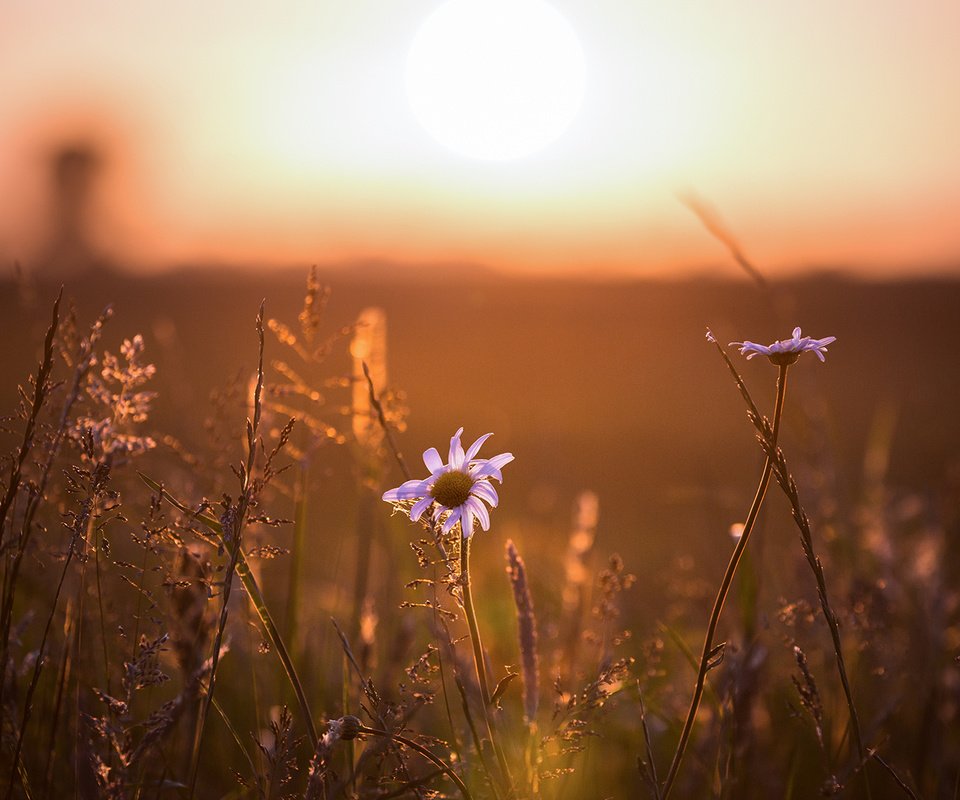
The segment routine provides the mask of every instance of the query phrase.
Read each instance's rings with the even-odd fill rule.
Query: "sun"
[[[483,160],[504,161],[522,158],[542,150],[561,136],[581,108],[585,88],[585,63],[582,49],[573,28],[557,10],[543,0],[448,0],[425,19],[414,39],[406,64],[406,88],[411,108],[424,129],[441,144],[460,155]]]

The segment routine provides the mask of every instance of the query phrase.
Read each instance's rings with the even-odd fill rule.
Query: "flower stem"
[[[496,755],[503,779],[506,783],[509,795],[513,794],[513,783],[504,753],[495,735],[495,729],[490,715],[491,697],[487,681],[483,649],[473,601],[469,570],[469,556],[472,537],[463,537],[461,541],[461,583],[463,607],[468,624],[478,682],[481,694],[483,716],[488,735]]]
[[[714,655],[714,639],[724,604],[736,572],[753,530],[769,484],[773,466],[771,458],[766,457],[760,480],[740,537],[732,554],[716,597],[708,623],[693,696],[670,768],[663,786],[662,799],[667,800],[676,779],[695,720],[703,694],[707,675]],[[784,364],[779,367],[773,429],[772,445],[775,451],[785,397],[788,365]]]

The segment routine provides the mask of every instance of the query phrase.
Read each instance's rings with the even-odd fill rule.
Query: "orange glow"
[[[722,262],[723,254],[676,197],[691,187],[716,203],[758,263],[772,269],[849,268],[872,274],[960,265],[960,242],[955,209],[960,208],[960,52],[955,46],[960,8],[953,0],[934,0],[910,15],[894,0],[808,3],[801,8],[739,0],[720,8],[693,2],[624,5],[616,0],[555,2],[581,41],[588,75],[582,109],[567,131],[541,152],[509,163],[472,163],[439,146],[419,126],[404,94],[403,66],[419,24],[439,3],[425,0],[402,4],[284,2],[269,11],[246,1],[220,11],[179,0],[154,7],[104,0],[98,12],[41,0],[7,8],[0,40],[8,67],[0,75],[5,112],[0,119],[0,174],[8,201],[0,210],[0,259],[36,260],[50,234],[50,152],[72,142],[86,142],[104,153],[91,208],[91,235],[117,264],[156,269],[181,261],[256,264],[386,260],[404,264],[464,262],[502,270],[658,274]]]

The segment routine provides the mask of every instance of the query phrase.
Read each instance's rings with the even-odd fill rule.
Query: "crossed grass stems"
[[[788,495],[798,522],[797,511],[805,519],[790,475],[778,443],[786,393],[789,364],[783,363],[778,366],[773,422],[769,422],[758,410],[743,380],[724,350],[709,332],[708,339],[713,341],[731,373],[748,407],[748,416],[756,428],[765,459],[758,485],[742,529],[720,584],[709,619],[699,662],[698,672],[689,708],[669,770],[658,795],[663,800],[667,800],[675,784],[696,718],[706,683],[708,673],[722,661],[726,643],[714,644],[716,633],[727,596],[750,539],[763,504],[772,474],[776,474],[777,481]],[[849,686],[838,632],[834,632],[836,618],[830,607],[819,559],[813,555],[813,544],[809,532],[809,524],[801,527],[805,553],[817,577],[819,598],[824,615],[830,625],[838,667],[850,715],[850,721],[860,762],[865,761],[858,717]],[[869,784],[864,770],[865,789],[869,798]]]
[[[790,504],[792,517],[799,531],[804,557],[814,576],[821,610],[829,629],[838,674],[848,710],[850,730],[857,756],[855,772],[860,774],[865,798],[873,797],[866,766],[871,761],[876,761],[904,794],[916,800],[916,794],[887,761],[875,750],[866,748],[843,653],[838,619],[830,603],[823,566],[816,553],[809,520],[801,504],[796,483],[791,474],[779,442],[779,436],[786,393],[789,363],[778,364],[773,422],[761,414],[740,374],[719,342],[708,331],[708,339],[714,344],[732,376],[747,406],[748,417],[756,429],[758,441],[766,457],[758,486],[739,537],[720,584],[708,622],[691,701],[668,773],[662,785],[657,781],[641,700],[641,720],[647,752],[646,768],[641,764],[657,800],[667,800],[675,785],[697,715],[709,672],[722,662],[726,642],[714,644],[717,628],[729,591],[762,507],[771,476],[775,478]]]

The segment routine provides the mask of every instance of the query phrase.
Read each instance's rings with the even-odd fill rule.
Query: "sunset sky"
[[[579,40],[586,72],[579,111],[559,139],[525,158],[490,162],[461,156],[431,138],[412,111],[404,76],[410,46],[437,0],[317,0],[198,2],[4,0],[0,13],[0,261],[29,260],[42,244],[50,201],[49,154],[67,142],[89,142],[104,155],[92,236],[118,263],[139,269],[200,262],[246,265],[329,263],[375,259],[406,264],[468,262],[503,270],[661,275],[726,262],[722,251],[676,197],[692,190],[715,205],[756,261],[771,270],[837,266],[871,274],[960,270],[960,4],[955,0],[815,0],[811,2],[555,0]]]

